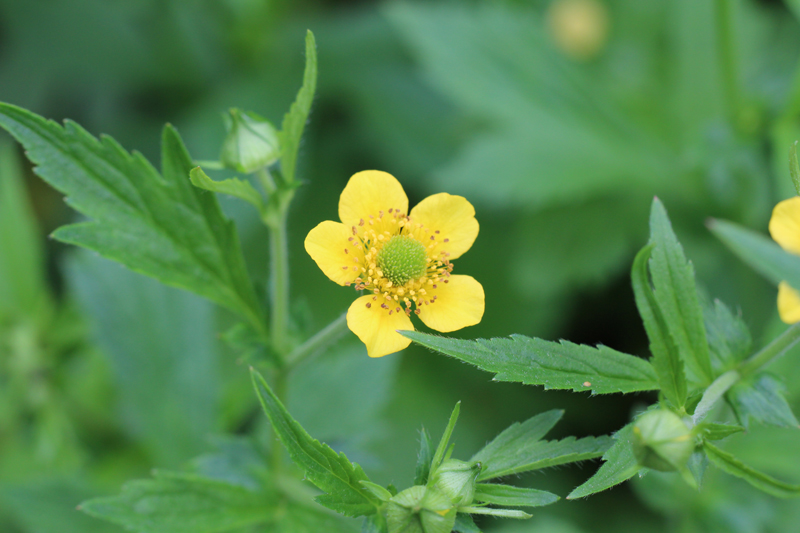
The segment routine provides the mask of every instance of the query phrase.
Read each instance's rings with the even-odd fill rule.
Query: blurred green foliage
[[[659,195],[708,295],[741,310],[758,347],[781,330],[774,309],[775,290],[721,247],[702,224],[710,216],[730,219],[763,232],[773,203],[794,193],[787,169],[788,146],[800,136],[800,8],[794,0],[597,0],[608,26],[593,48],[576,55],[556,6],[567,1],[384,2],[217,0],[174,1],[0,0],[0,99],[54,119],[73,118],[94,134],[104,132],[156,162],[162,123],[173,123],[196,158],[215,159],[225,134],[221,113],[232,106],[255,111],[277,123],[293,98],[303,69],[302,40],[307,27],[315,32],[319,48],[319,84],[296,175],[304,182],[290,216],[290,259],[295,321],[300,332],[313,333],[348,307],[352,294],[326,280],[302,249],[302,237],[320,221],[335,218],[338,195],[351,174],[369,167],[389,171],[402,181],[413,203],[440,190],[466,196],[476,207],[482,234],[458,265],[484,283],[487,314],[480,325],[457,334],[465,338],[527,334],[646,353],[646,338],[635,309],[627,274],[635,253],[647,239],[647,212],[653,195]],[[227,312],[93,256],[45,240],[45,235],[74,216],[18,162],[19,154],[5,143],[0,151],[0,530],[12,533],[122,531],[73,510],[86,497],[118,492],[121,483],[157,467],[177,470],[190,458],[216,450],[215,436],[255,431],[257,451],[269,443],[240,353],[218,338],[235,322]],[[638,399],[588,396],[492,382],[486,374],[416,347],[380,360],[370,360],[350,337],[296,370],[290,390],[315,390],[314,395],[290,394],[288,409],[309,431],[369,470],[381,484],[411,485],[418,426],[437,427],[458,399],[465,407],[456,436],[461,451],[473,452],[511,423],[554,407],[567,409],[559,435],[601,435],[624,426]],[[789,531],[800,519],[796,502],[776,500],[722,474],[710,472],[698,496],[676,476],[653,473],[607,493],[538,510],[531,522],[508,524],[484,520],[481,527],[499,532],[708,531]],[[730,437],[730,451],[761,470],[800,479],[795,456],[780,455],[799,446],[797,430],[751,425],[748,438]],[[264,286],[267,279],[268,249],[263,227],[249,206],[222,199],[223,209],[237,221],[250,273]],[[588,468],[551,471],[536,484],[563,496],[586,479]],[[785,381],[790,405],[800,407],[800,370],[789,355],[771,370]]]

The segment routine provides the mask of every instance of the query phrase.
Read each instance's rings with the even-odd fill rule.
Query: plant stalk
[[[345,312],[309,339],[289,353],[285,358],[286,370],[288,372],[302,361],[322,348],[330,345],[341,337],[347,330],[346,313]]]
[[[730,122],[734,129],[738,129],[740,101],[737,62],[733,26],[733,9],[732,0],[715,0],[716,16],[716,28],[718,57],[720,65],[725,103]]]
[[[741,363],[738,369],[739,374],[744,378],[774,361],[795,345],[800,339],[800,324],[794,324],[769,344],[760,351]]]
[[[271,267],[270,271],[271,303],[270,329],[272,344],[275,352],[284,356],[287,350],[287,331],[289,320],[289,276],[287,230],[286,225],[287,214],[284,210],[279,216],[278,224],[269,228],[270,234],[270,257]]]

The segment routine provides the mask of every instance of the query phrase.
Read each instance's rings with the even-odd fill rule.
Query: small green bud
[[[475,462],[470,463],[454,459],[446,459],[435,471],[432,476],[433,485],[439,489],[452,500],[454,506],[458,507],[470,505],[473,500],[478,476],[482,468],[481,463]]]
[[[280,145],[277,131],[268,121],[253,113],[244,112],[235,108],[231,108],[225,118],[227,134],[223,144],[220,158],[223,165],[227,168],[248,174],[274,163],[280,158]]]
[[[695,440],[692,432],[678,415],[666,409],[657,409],[644,414],[635,421],[633,429],[633,452],[640,465],[661,471],[674,471],[683,469],[687,463],[695,448]]]
[[[387,504],[386,513],[389,533],[450,533],[454,526],[457,513],[457,509],[453,507],[448,497],[435,487],[429,487],[418,485],[405,490],[392,497]]]

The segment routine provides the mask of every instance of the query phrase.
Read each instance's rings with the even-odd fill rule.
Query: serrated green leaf
[[[426,485],[430,474],[431,464],[433,460],[433,452],[431,439],[426,429],[423,427],[420,431],[420,448],[418,453],[415,471],[415,477],[413,485]]]
[[[236,485],[191,474],[167,472],[155,472],[153,479],[131,481],[125,484],[120,495],[92,499],[80,505],[80,509],[92,516],[119,524],[130,530],[142,533],[217,533],[271,521],[276,511],[276,505],[279,500],[274,491],[266,490],[255,491]]]
[[[281,130],[279,133],[281,156],[280,160],[282,177],[286,184],[291,184],[295,179],[297,157],[304,128],[308,118],[316,89],[317,77],[317,62],[316,45],[313,33],[309,30],[306,35],[305,45],[306,49],[306,62],[303,79],[303,83],[290,110],[284,117]]]
[[[0,313],[26,314],[30,318],[37,318],[41,305],[49,303],[49,293],[45,284],[44,259],[38,227],[25,186],[24,180],[14,148],[11,144],[0,143]]]
[[[254,206],[261,213],[264,208],[264,203],[262,195],[247,181],[236,178],[232,178],[219,181],[211,180],[199,166],[191,170],[189,174],[191,183],[196,187],[209,191],[233,196],[243,200]]]
[[[721,300],[714,300],[713,305],[707,302],[704,308],[705,327],[708,336],[709,348],[715,368],[720,373],[731,368],[744,359],[750,353],[752,346],[752,338],[749,330],[740,314],[734,314]]]
[[[361,485],[360,481],[370,481],[360,466],[350,462],[342,452],[338,454],[325,444],[313,439],[289,414],[263,378],[257,371],[251,370],[254,387],[264,409],[275,431],[294,462],[304,473],[306,478],[327,494],[317,497],[316,501],[324,506],[342,514],[353,517],[374,514],[381,503],[372,493]]]
[[[459,400],[456,404],[452,412],[447,425],[444,431],[435,451],[431,462],[430,471],[435,471],[444,459],[452,452],[452,447],[448,452],[448,445],[459,416],[461,403]]]
[[[452,530],[458,533],[481,533],[480,529],[476,525],[470,516],[466,514],[459,513],[456,518],[455,524]]]
[[[42,178],[67,196],[67,201],[72,207],[93,220],[60,228],[53,235],[60,240],[88,248],[169,285],[193,291],[241,315],[260,331],[265,331],[263,312],[249,278],[233,223],[222,215],[216,197],[191,185],[187,176],[193,165],[177,132],[170,126],[165,127],[162,139],[162,176],[138,153],[129,154],[110,137],[95,138],[72,121],[66,121],[64,127],[18,107],[0,103],[0,124],[25,146],[29,157],[37,166],[36,171]]]
[[[652,365],[657,375],[661,391],[669,402],[678,407],[684,406],[687,396],[687,386],[682,362],[679,356],[677,347],[673,339],[670,335],[650,285],[647,267],[654,245],[650,243],[637,253],[631,271],[631,276],[636,304],[650,342],[650,348],[652,355]]]
[[[628,424],[614,435],[614,443],[603,456],[604,463],[592,477],[569,494],[566,499],[575,499],[584,497],[607,489],[625,481],[640,472],[642,468],[637,462],[633,452],[632,441],[632,424]]]
[[[484,484],[480,483],[476,485],[475,494],[475,500],[481,502],[496,505],[516,507],[536,507],[548,505],[558,500],[560,497],[550,492],[528,488],[523,488],[500,484]]]
[[[800,257],[789,253],[785,251],[773,241],[761,234],[727,221],[719,220],[712,220],[709,224],[709,229],[741,259],[776,285],[785,280],[791,287],[800,287]]]
[[[702,423],[697,425],[695,431],[699,431],[704,439],[713,441],[720,440],[737,433],[745,431],[744,427],[738,425],[715,423]]]
[[[800,496],[800,485],[795,485],[783,482],[754,469],[746,465],[732,455],[718,448],[706,440],[703,444],[703,448],[711,462],[722,470],[730,474],[743,479],[755,487],[772,495],[785,498]]]
[[[516,423],[511,425],[471,458],[470,462],[480,462],[483,467],[477,481],[482,481],[513,474],[517,474],[547,467],[599,457],[611,446],[611,439],[607,437],[590,437],[579,439],[572,437],[557,441],[542,441],[542,437],[558,422],[563,414],[561,410],[552,410],[533,417],[523,423]]]
[[[655,298],[661,312],[664,322],[676,344],[684,363],[697,377],[703,384],[710,384],[713,378],[702,312],[695,284],[694,270],[692,264],[686,260],[682,247],[674,233],[665,209],[659,198],[654,198],[650,216],[651,238],[650,242],[654,245],[649,263]]]
[[[584,345],[577,345],[567,341],[554,342],[517,335],[507,338],[464,340],[449,338],[412,331],[401,331],[403,335],[424,346],[472,364],[485,371],[497,373],[493,379],[497,381],[512,381],[535,385],[543,385],[545,389],[564,389],[578,391],[590,391],[595,394],[604,394],[658,389],[657,376],[651,365],[646,361],[637,357],[619,352],[605,346],[592,347]]]
[[[785,397],[785,385],[775,377],[768,373],[762,372],[739,382],[728,391],[727,398],[734,410],[741,424],[748,428],[751,420],[755,420],[767,424],[783,427],[798,428],[798,422],[792,410]]]

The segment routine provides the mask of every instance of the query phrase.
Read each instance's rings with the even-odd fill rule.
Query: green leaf
[[[654,245],[650,244],[643,248],[636,256],[632,267],[631,276],[636,304],[650,342],[650,348],[652,355],[652,365],[657,374],[661,391],[669,402],[679,408],[685,404],[687,396],[687,388],[683,365],[678,353],[678,349],[668,330],[648,279],[647,264],[652,252]]]
[[[260,214],[264,208],[263,196],[247,181],[236,178],[227,179],[220,181],[215,181],[208,177],[200,167],[196,167],[191,170],[189,175],[191,183],[196,187],[213,192],[225,194],[239,198],[249,203],[258,209]]]
[[[433,453],[431,440],[427,430],[423,427],[420,431],[420,447],[417,458],[415,473],[415,477],[413,485],[426,485],[430,474],[431,464],[433,460]]]
[[[513,474],[517,474],[547,467],[599,457],[611,446],[611,439],[607,437],[576,439],[571,437],[558,441],[541,441],[542,437],[559,421],[563,414],[562,410],[551,410],[533,417],[522,423],[514,423],[502,432],[471,458],[469,462],[480,462],[483,468],[477,480],[482,481]]]
[[[130,530],[143,533],[212,533],[229,531],[246,526],[271,521],[276,512],[277,494],[269,490],[256,491],[236,485],[191,474],[155,471],[153,479],[131,481],[125,484],[120,495],[93,499],[81,504],[80,509],[92,516],[119,524]]]
[[[303,83],[290,110],[284,117],[281,130],[279,134],[281,155],[281,170],[283,179],[286,184],[291,184],[295,179],[297,157],[304,128],[308,118],[316,89],[317,77],[317,62],[316,45],[313,33],[309,30],[306,35],[306,62],[303,79]]]
[[[767,424],[783,427],[798,428],[798,421],[785,397],[785,385],[774,376],[766,372],[762,372],[739,382],[728,391],[727,398],[734,410],[738,419],[743,426],[748,427],[751,420],[755,420]]]
[[[796,141],[790,146],[789,157],[789,161],[790,173],[793,184],[796,192],[800,196],[800,164],[798,163],[797,148],[798,141]]]
[[[60,228],[53,235],[60,240],[88,248],[166,284],[190,290],[240,314],[261,332],[265,331],[263,312],[248,275],[234,226],[221,213],[216,197],[191,185],[188,176],[193,165],[177,132],[170,125],[164,128],[162,140],[162,176],[138,153],[130,154],[109,137],[95,138],[73,122],[66,121],[64,127],[18,107],[0,103],[0,125],[11,133],[26,148],[29,158],[37,165],[36,172],[46,181],[67,196],[67,201],[72,207],[92,220]]]
[[[385,488],[381,486],[374,483],[367,481],[363,480],[359,483],[366,488],[376,497],[382,501],[387,501],[392,498],[393,495]]]
[[[477,527],[471,517],[467,514],[459,513],[456,518],[455,524],[453,530],[458,533],[481,533],[480,529]]]
[[[699,432],[705,440],[712,440],[710,441],[721,440],[737,433],[745,431],[744,427],[738,425],[715,423],[701,423],[696,426],[695,431]]]
[[[206,450],[206,437],[217,430],[219,371],[219,355],[216,349],[213,304],[194,295],[164,285],[83,250],[76,250],[67,264],[66,274],[70,286],[91,323],[94,338],[107,356],[114,379],[113,386],[117,394],[120,427],[146,451],[154,464],[177,465]]]
[[[706,440],[703,444],[703,448],[711,462],[722,470],[730,474],[743,479],[755,487],[774,496],[787,498],[800,496],[800,485],[793,485],[775,479],[746,465],[732,455],[718,448]]]
[[[436,449],[431,462],[430,471],[435,471],[444,459],[446,451],[460,412],[460,406],[461,402],[459,400],[456,404],[452,412],[447,425]]]
[[[401,331],[403,335],[424,346],[472,364],[485,371],[497,373],[493,379],[497,381],[512,381],[535,385],[543,385],[545,389],[565,389],[577,391],[590,391],[596,394],[603,394],[658,389],[656,373],[647,361],[601,345],[596,348],[584,345],[577,345],[567,341],[554,342],[517,335],[507,338],[468,340],[462,340],[410,331]]]
[[[713,305],[706,303],[703,312],[710,350],[715,367],[720,372],[730,369],[749,355],[752,347],[752,336],[740,313],[735,315],[721,300],[714,300]]]
[[[360,484],[361,480],[370,481],[359,465],[350,462],[343,453],[337,454],[329,446],[314,439],[292,418],[261,375],[256,370],[251,370],[254,387],[264,409],[275,431],[294,462],[304,473],[306,478],[327,494],[319,496],[315,499],[320,504],[344,515],[353,517],[374,514],[381,503],[372,493]]]
[[[551,504],[558,500],[560,497],[550,492],[527,488],[523,488],[500,484],[484,484],[480,483],[476,485],[475,496],[476,501],[497,505],[516,507],[537,507]]]
[[[45,284],[44,258],[41,244],[42,240],[26,189],[25,183],[14,147],[6,143],[0,143],[0,313],[23,314],[35,319],[41,310],[40,306],[49,302],[49,293]]]
[[[709,224],[709,229],[740,258],[776,285],[785,280],[791,287],[800,287],[800,257],[786,252],[774,242],[761,234],[730,222],[719,220],[712,220]]]
[[[693,265],[687,261],[682,248],[674,233],[665,208],[658,198],[654,198],[650,218],[652,253],[649,264],[655,298],[661,312],[665,324],[676,343],[681,357],[686,365],[702,383],[709,384],[713,378],[702,312],[695,284]]]
[[[640,472],[642,468],[637,462],[633,452],[632,441],[632,430],[633,424],[628,424],[614,435],[615,442],[603,456],[604,463],[592,477],[569,494],[566,499],[575,499],[584,497],[607,489],[625,481]]]

